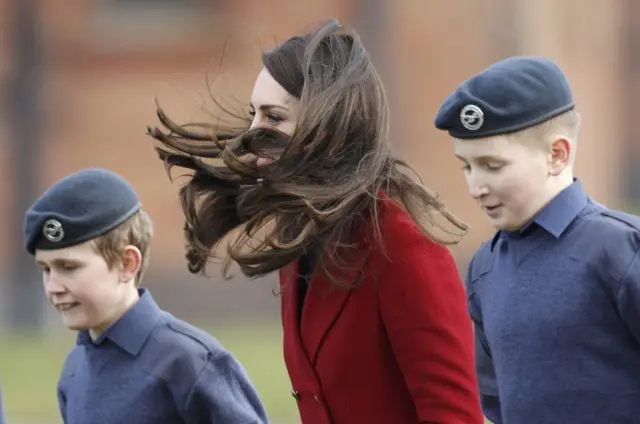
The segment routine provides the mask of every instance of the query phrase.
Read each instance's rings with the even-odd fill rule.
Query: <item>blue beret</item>
[[[522,56],[505,59],[493,65],[465,81],[445,100],[435,118],[435,128],[448,131],[452,137],[463,139],[487,137],[519,131],[543,122],[574,108],[573,96],[568,82],[562,71],[554,62],[543,58]]]
[[[45,192],[26,212],[23,231],[26,250],[33,255],[37,249],[48,250],[58,249],[82,243],[109,232],[134,214],[142,207],[135,191],[127,181],[115,173],[102,169],[85,169],[70,175],[58,181]]]

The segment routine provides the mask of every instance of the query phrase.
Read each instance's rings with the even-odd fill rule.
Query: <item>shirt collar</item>
[[[137,355],[148,338],[160,317],[162,311],[153,298],[148,290],[144,289],[138,289],[140,298],[119,320],[100,335],[97,339],[92,341],[88,331],[82,331],[78,333],[77,344],[88,344],[101,345],[107,338],[113,342],[133,356]]]
[[[503,231],[498,231],[494,236],[491,242],[491,249],[492,251],[499,238],[510,237],[520,237],[534,224],[542,228],[556,238],[559,238],[587,204],[589,199],[584,190],[581,182],[578,178],[574,178],[574,182],[562,191],[549,202],[532,220],[532,221],[519,230],[511,232]]]

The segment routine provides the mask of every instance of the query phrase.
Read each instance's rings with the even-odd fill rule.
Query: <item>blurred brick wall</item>
[[[102,8],[107,2],[80,0],[42,1],[41,17],[46,44],[46,68],[42,107],[45,114],[45,148],[38,152],[44,188],[62,176],[81,167],[100,166],[119,172],[134,184],[158,228],[150,274],[162,299],[176,308],[198,316],[215,310],[231,314],[239,307],[277,312],[277,303],[270,298],[273,279],[268,283],[234,281],[215,285],[188,277],[184,266],[181,216],[176,196],[178,184],[170,184],[144,133],[147,124],[155,124],[155,97],[179,121],[207,117],[199,111],[202,95],[206,96],[205,74],[220,56],[222,25],[234,17],[259,34],[263,49],[313,25],[316,20],[332,16],[352,24],[358,22],[357,1],[331,0],[211,1],[210,15],[205,8],[178,21],[179,15],[154,13],[110,15]],[[612,206],[621,205],[622,102],[619,4],[590,1],[590,8],[575,0],[562,1],[486,0],[465,3],[406,0],[385,4],[386,22],[376,52],[382,52],[384,74],[393,102],[394,147],[415,166],[428,185],[438,191],[456,215],[473,226],[468,239],[454,250],[463,270],[474,248],[492,233],[480,212],[468,197],[457,161],[452,157],[449,138],[433,129],[432,119],[441,101],[460,81],[509,54],[544,54],[556,60],[564,67],[573,85],[585,128],[580,142],[578,172],[595,198]],[[248,99],[259,64],[258,49],[248,48],[228,53],[227,72],[218,88],[243,100]],[[8,144],[5,125],[0,125],[0,197],[10,200],[11,160],[6,153]],[[0,41],[0,82],[10,68],[6,42]],[[14,248],[15,240],[0,240],[0,269],[8,248]],[[8,215],[7,202],[1,202],[0,223],[17,219]],[[0,0],[0,24],[6,24],[8,0]],[[211,15],[215,10],[227,13],[222,22]],[[177,285],[172,279],[185,280]]]

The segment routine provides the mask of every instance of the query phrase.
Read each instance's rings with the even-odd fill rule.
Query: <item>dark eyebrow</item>
[[[59,259],[54,259],[51,261],[51,265],[60,267],[60,266],[72,264],[70,265],[79,265],[83,262],[75,259],[67,259],[57,258]],[[49,265],[45,262],[40,260],[36,263],[41,266],[47,266]]]
[[[265,105],[261,105],[259,109],[262,111],[268,111],[268,110],[276,108],[277,109],[288,110],[288,108],[280,105],[279,105],[263,104]],[[255,106],[251,103],[250,102],[250,107],[255,110]]]
[[[474,157],[470,159],[479,162],[496,161],[496,160],[500,161],[504,161],[506,159],[497,156],[485,155],[484,156]],[[455,155],[459,160],[467,162],[467,159],[462,157],[458,155]]]

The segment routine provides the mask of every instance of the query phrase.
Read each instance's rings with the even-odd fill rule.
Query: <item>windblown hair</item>
[[[383,86],[357,33],[344,29],[337,20],[329,20],[313,33],[294,37],[262,56],[263,66],[286,91],[300,100],[299,118],[292,136],[271,128],[250,128],[251,121],[247,116],[239,127],[203,124],[178,125],[158,107],[157,114],[163,128],[149,128],[148,133],[163,145],[156,148],[169,173],[173,166],[191,169],[195,172],[179,192],[184,215],[188,265],[191,273],[201,273],[223,239],[235,232],[235,238],[228,244],[225,259],[225,276],[232,262],[237,262],[245,276],[258,277],[284,267],[320,244],[334,263],[355,247],[363,231],[371,231],[377,240],[381,237],[378,221],[380,196],[398,201],[426,235],[441,243],[455,243],[466,230],[466,225],[447,212],[437,197],[403,171],[411,168],[392,154],[388,142],[388,103]],[[442,216],[460,232],[449,231],[435,221],[434,212]],[[276,159],[271,165],[255,167],[256,156]],[[435,227],[454,237],[449,240],[435,236]],[[323,260],[318,263],[328,272]]]

